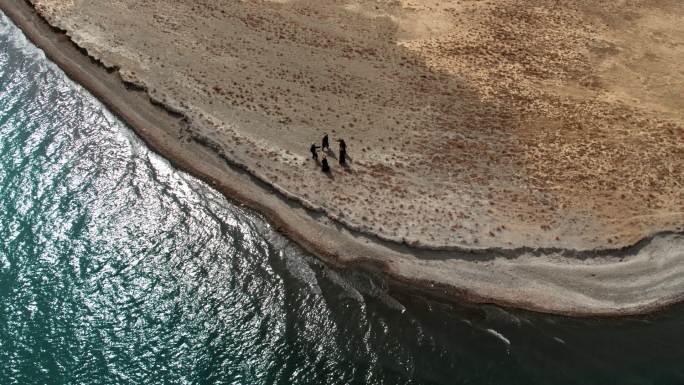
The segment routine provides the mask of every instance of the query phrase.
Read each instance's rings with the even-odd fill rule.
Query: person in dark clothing
[[[337,140],[339,144],[340,152],[345,151],[346,154],[346,144],[344,140],[343,139],[339,139]]]
[[[326,133],[322,139],[322,144],[321,149],[323,150],[330,149],[329,143],[329,139],[327,133]]]
[[[324,154],[321,161],[321,168],[322,172],[327,173],[329,173],[330,172],[330,168],[326,157]]]
[[[346,149],[342,147],[340,147],[339,156],[339,163],[341,166],[345,166],[346,164],[346,159],[347,155],[346,153]]]
[[[319,147],[314,144],[312,144],[310,148],[310,152],[312,153],[312,158],[317,161],[318,161],[318,157],[317,150]]]

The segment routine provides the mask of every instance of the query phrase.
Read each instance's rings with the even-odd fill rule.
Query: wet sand
[[[65,28],[72,39],[97,61],[78,51],[62,32],[51,30],[41,23],[34,13],[32,21],[20,17],[31,12],[24,2],[1,1],[3,8],[40,47],[74,79],[82,84],[126,121],[150,146],[176,164],[176,166],[211,182],[228,196],[263,212],[280,229],[308,250],[339,266],[357,265],[383,271],[395,286],[406,286],[440,296],[568,314],[627,314],[652,310],[680,299],[684,286],[681,278],[684,238],[675,231],[682,231],[681,146],[676,95],[670,112],[661,114],[670,120],[636,134],[648,150],[650,146],[662,146],[649,157],[656,169],[668,169],[650,189],[628,189],[629,198],[636,201],[611,209],[612,217],[602,211],[581,216],[578,204],[600,205],[616,199],[615,194],[595,202],[592,194],[601,195],[587,187],[562,209],[548,210],[549,197],[541,187],[533,192],[542,202],[537,206],[527,201],[517,205],[501,201],[518,199],[504,162],[490,157],[486,164],[475,160],[492,154],[496,143],[507,143],[513,133],[486,132],[487,136],[469,137],[463,144],[458,164],[473,159],[476,183],[453,179],[437,166],[434,174],[408,165],[404,176],[396,180],[384,174],[398,163],[382,163],[389,156],[400,156],[379,144],[390,138],[362,126],[357,132],[346,122],[343,136],[352,149],[352,172],[348,174],[334,169],[334,180],[325,180],[306,158],[309,138],[320,134],[318,127],[328,124],[296,125],[286,120],[298,115],[283,114],[285,129],[273,126],[272,116],[257,108],[234,107],[229,96],[217,98],[224,88],[190,103],[171,100],[173,86],[163,91],[151,86],[155,80],[122,64],[140,65],[142,60],[128,62],[110,51],[99,52],[92,36],[75,27]],[[391,202],[383,195],[397,184],[406,186],[404,207],[385,206],[377,202]],[[532,217],[570,221],[556,227],[523,216],[523,221],[508,221],[511,213],[549,211]],[[325,202],[338,201],[325,195],[331,191],[356,197],[351,206],[326,207]],[[407,224],[406,231],[418,230],[416,234],[378,231],[374,226],[388,227],[387,217]],[[311,179],[310,196],[306,196],[295,188],[301,184],[293,175],[291,183],[285,175],[293,168],[299,178]],[[472,109],[489,121],[494,111],[482,105],[482,95],[477,95],[478,105],[459,108],[460,113]],[[451,185],[461,185],[464,194],[476,200],[448,198],[432,191],[449,191],[454,193]],[[450,202],[467,210],[454,225],[443,202]],[[449,158],[448,153],[404,146],[405,153],[421,157],[433,154]],[[634,174],[631,184],[654,173],[642,168],[627,169]],[[544,160],[539,170],[548,171],[547,161],[559,161],[550,154],[536,152],[534,156]],[[439,131],[465,135],[486,134],[452,127]],[[544,145],[557,144],[547,134],[563,132],[539,129],[533,135],[546,134]],[[55,8],[43,12],[52,23],[60,26]],[[414,87],[429,87],[429,76],[438,76],[428,72]],[[491,186],[508,186],[501,197],[488,190]],[[280,154],[289,154],[294,161],[282,160],[287,169],[279,170]],[[656,204],[640,195],[641,190],[660,198]],[[359,220],[353,215],[377,212],[377,216]],[[202,103],[224,100],[213,110]],[[404,139],[416,126],[394,135]],[[265,159],[275,160],[270,168],[259,166]],[[598,141],[598,148],[609,148],[611,141]],[[182,70],[167,78],[176,81],[183,76]],[[242,127],[243,119],[254,120],[253,126]],[[455,85],[445,76],[434,81]],[[369,147],[357,154],[359,141]],[[433,208],[446,211],[438,215],[429,215]],[[375,99],[398,90],[383,90]],[[182,86],[203,84],[201,78]],[[116,46],[109,40],[99,48]],[[364,196],[376,197],[365,205]],[[592,183],[593,174],[582,174]],[[560,190],[572,198],[572,190]],[[536,188],[532,183],[523,187],[528,190]],[[424,139],[429,132],[417,131]],[[90,25],[101,25],[95,17]],[[572,182],[580,190],[583,182]],[[545,183],[554,179],[546,173]],[[328,131],[334,139],[339,132]],[[321,120],[331,114],[320,113]],[[400,121],[416,122],[412,117]]]

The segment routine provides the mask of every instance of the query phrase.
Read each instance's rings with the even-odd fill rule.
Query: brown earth
[[[263,182],[267,177],[246,162],[249,172],[244,172],[229,151],[242,148],[237,146],[225,150],[202,134],[212,134],[207,125],[197,125],[203,120],[184,116],[192,113],[207,114],[187,105],[165,104],[158,98],[157,91],[147,90],[122,82],[122,78],[138,82],[137,75],[112,67],[108,70],[97,60],[92,60],[61,31],[50,27],[25,0],[0,0],[0,7],[49,58],[63,69],[68,76],[85,87],[132,128],[153,149],[166,157],[178,168],[199,177],[232,198],[263,213],[275,227],[307,250],[338,266],[352,266],[381,272],[387,277],[390,290],[415,291],[433,296],[518,307],[540,311],[576,315],[619,315],[649,312],[684,299],[684,233],[660,233],[625,248],[600,251],[581,251],[531,246],[512,249],[498,249],[437,251],[380,241],[373,235],[330,220],[312,200],[305,201],[281,188]],[[663,222],[668,214],[647,213],[638,220],[654,219],[652,223]],[[669,212],[673,222],[681,221],[681,213],[675,210]],[[332,181],[325,187],[327,192],[337,179],[339,170],[335,168]],[[423,32],[419,18],[413,18],[414,30]],[[53,6],[72,7],[72,2],[54,3]],[[639,229],[626,224],[633,233]],[[168,112],[175,107],[181,114]],[[468,146],[460,151],[475,151]],[[311,178],[320,176],[312,171]],[[652,228],[641,227],[642,232]],[[242,135],[241,141],[249,141]]]
[[[123,78],[148,90],[152,98],[184,114],[190,121],[178,138],[204,142],[288,194],[320,208],[350,227],[418,246],[475,248],[554,247],[573,249],[612,248],[627,245],[656,232],[684,227],[684,32],[684,3],[678,0],[608,1],[569,0],[415,1],[248,1],[32,0],[33,5],[53,24],[63,29],[93,57],[119,70]],[[352,161],[348,171],[337,166],[332,152],[333,176],[324,176],[308,154],[308,146],[325,133],[346,140]]]

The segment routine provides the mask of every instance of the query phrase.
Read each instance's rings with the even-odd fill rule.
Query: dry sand
[[[540,0],[454,1],[152,1],[34,0],[35,7],[53,24],[65,30],[75,42],[104,64],[118,68],[124,78],[147,89],[152,97],[188,116],[190,123],[183,136],[211,142],[219,151],[285,191],[323,208],[334,218],[382,237],[418,245],[440,247],[558,247],[576,249],[610,248],[632,244],[647,235],[684,226],[684,4],[680,1],[572,1]],[[319,141],[324,131],[347,140],[352,161],[351,173],[335,167],[331,181],[308,158],[308,145]]]
[[[135,91],[93,90],[105,74],[79,80],[129,122],[151,145],[184,168],[215,183],[227,193],[258,208],[306,248],[337,264],[362,264],[383,270],[397,283],[416,284],[437,294],[570,314],[623,314],[650,310],[679,299],[684,291],[684,237],[675,233],[684,227],[684,94],[684,5],[677,1],[614,1],[599,5],[581,1],[399,2],[303,1],[217,2],[203,1],[83,1],[34,0],[35,8],[53,25],[62,29],[88,54],[143,91]],[[349,172],[334,166],[332,179],[322,175],[308,156],[308,146],[325,131],[347,141],[352,159]],[[182,115],[174,124],[137,122],[124,107],[146,108],[125,93],[147,96]],[[0,0],[4,10],[24,7],[23,1]],[[266,186],[226,165],[226,161],[257,176]],[[70,76],[83,78],[86,64],[80,62]],[[649,239],[621,251],[592,252],[630,245],[645,237]],[[410,248],[378,239],[408,242]],[[65,66],[52,46],[53,60]]]

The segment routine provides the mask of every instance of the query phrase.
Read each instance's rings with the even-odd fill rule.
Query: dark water
[[[355,272],[331,270],[277,234],[259,216],[231,203],[201,182],[170,167],[167,162],[149,151],[129,130],[80,87],[69,80],[0,15],[0,384],[150,384],[154,383],[305,384],[403,384],[684,384],[684,310],[680,307],[654,316],[614,320],[579,320],[503,310],[495,307],[453,307],[386,293],[382,279]]]

